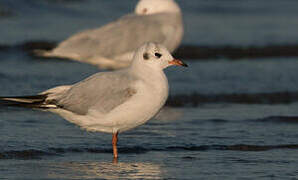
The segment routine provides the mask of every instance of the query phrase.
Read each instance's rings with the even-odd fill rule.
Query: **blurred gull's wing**
[[[129,15],[119,19],[100,28],[91,30],[84,31],[73,36],[59,44],[57,48],[52,51],[53,56],[57,56],[74,58],[78,60],[84,61],[84,58],[92,57],[96,56],[110,58],[117,57],[129,52],[132,52],[146,42],[151,42],[164,43],[170,40],[169,37],[175,33],[175,29],[179,28],[182,23],[180,14],[164,13],[162,14],[146,15],[142,16],[138,15]],[[164,45],[171,51],[174,49],[171,47],[167,47],[168,42]]]
[[[77,114],[83,115],[88,113],[88,110],[96,105],[96,110],[103,114],[107,113],[116,107],[120,105],[132,97],[136,92],[133,86],[134,79],[127,73],[120,71],[116,73],[106,72],[98,73],[72,86],[69,90],[64,92],[59,98],[55,99],[57,104],[59,107],[70,111]]]

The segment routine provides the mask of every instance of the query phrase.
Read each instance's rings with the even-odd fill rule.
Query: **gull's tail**
[[[66,53],[58,53],[54,51],[50,50],[49,50],[35,49],[37,50],[33,50],[32,55],[36,57],[39,57],[47,59],[58,59],[71,60],[75,60],[80,61],[80,56],[76,55],[78,54]]]
[[[51,50],[47,50],[37,49],[35,50],[33,50],[33,55],[37,57],[38,57],[53,58],[57,56],[53,54]]]
[[[0,97],[0,105],[9,106],[25,107],[30,108],[37,108],[44,109],[55,108],[56,106],[47,102],[46,103],[47,95],[48,94],[40,94],[42,95],[28,96],[10,97]]]

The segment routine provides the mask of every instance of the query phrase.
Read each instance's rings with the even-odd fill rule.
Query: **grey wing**
[[[96,74],[85,80],[81,82],[76,84],[62,95],[59,99],[56,100],[59,107],[74,112],[74,113],[83,115],[87,113],[91,108],[95,108],[102,113],[107,113],[123,103],[133,96],[136,92],[132,85],[134,80],[126,74],[118,73],[105,72]]]
[[[60,44],[54,51],[59,54],[60,53],[77,53],[80,57],[85,58],[98,55],[109,58],[129,52],[131,52],[146,42],[152,42],[163,43],[167,37],[164,26],[170,26],[169,21],[166,17],[162,15],[142,16],[131,15],[121,18],[116,21],[106,25],[98,29],[84,31],[73,36],[68,39]]]

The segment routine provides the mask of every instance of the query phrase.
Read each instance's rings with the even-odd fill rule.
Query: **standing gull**
[[[155,115],[162,107],[165,103],[168,96],[168,80],[162,69],[172,65],[188,66],[181,61],[174,59],[168,51],[163,45],[154,43],[146,43],[137,50],[129,67],[124,69],[112,72],[102,72],[95,74],[84,80],[73,85],[63,86],[59,86],[41,93],[37,96],[15,97],[4,97],[0,99],[4,104],[11,105],[22,106],[47,110],[58,114],[67,120],[89,131],[97,131],[101,132],[112,133],[113,137],[112,141],[114,158],[117,159],[118,155],[117,150],[117,139],[118,133],[131,129],[143,124]]]
[[[35,55],[46,57],[53,57],[70,59],[88,63],[95,65],[101,68],[110,69],[116,69],[126,67],[130,64],[132,58],[135,50],[143,44],[147,42],[155,42],[163,44],[172,53],[179,45],[183,36],[183,24],[181,11],[177,3],[173,0],[140,0],[137,5],[133,14],[126,15],[115,21],[96,29],[86,30],[74,35],[60,43],[56,48],[50,51],[37,50]]]

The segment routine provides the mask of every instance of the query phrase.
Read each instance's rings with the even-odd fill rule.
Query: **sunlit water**
[[[120,156],[118,164],[112,163],[111,134],[89,133],[51,113],[26,109],[0,107],[0,178],[15,179],[194,179],[202,178],[207,179],[293,179],[297,178],[298,152],[298,103],[254,104],[233,104],[222,102],[213,102],[189,107],[167,107],[158,116],[142,126],[119,135],[119,150]],[[214,1],[179,1],[185,13],[186,35],[183,43],[209,45],[262,45],[295,43],[297,39],[297,2],[291,1],[254,1]],[[41,40],[59,41],[84,28],[96,27],[114,19],[131,10],[136,1],[106,1],[88,0],[82,1],[34,0],[8,1],[0,0],[0,44],[13,46],[24,41]],[[283,92],[298,92],[298,63],[297,58],[275,58],[234,61],[228,59],[203,61],[185,60],[191,67],[187,69],[173,68],[166,70],[171,88],[171,95],[196,93],[209,95],[234,94],[249,94]],[[99,71],[94,66],[69,61],[34,59],[20,49],[12,48],[0,51],[0,96],[13,95],[31,95],[57,85],[74,83]]]

